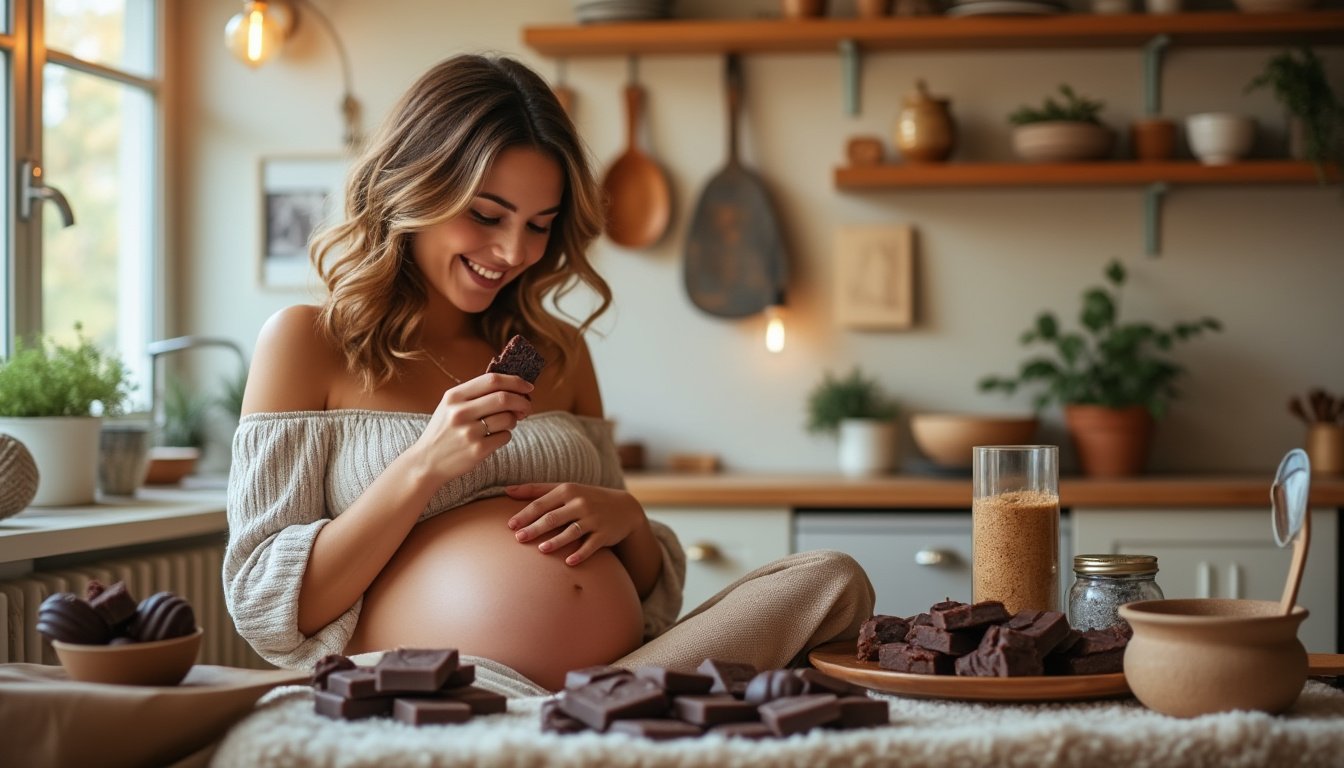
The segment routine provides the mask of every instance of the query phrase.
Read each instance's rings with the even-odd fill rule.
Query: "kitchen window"
[[[162,159],[161,78],[162,0],[9,0],[4,6],[0,61],[7,87],[2,124],[6,153],[4,265],[0,280],[5,310],[0,317],[0,351],[9,354],[16,338],[32,339],[41,334],[70,343],[78,322],[84,335],[105,349],[117,351],[133,373],[141,398],[146,394],[149,363],[145,347],[158,330],[163,216],[160,186]]]

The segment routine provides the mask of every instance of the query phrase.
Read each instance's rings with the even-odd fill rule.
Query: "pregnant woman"
[[[459,55],[432,68],[402,97],[350,173],[343,221],[316,238],[312,259],[329,293],[321,306],[292,306],[271,316],[259,335],[234,445],[228,496],[229,540],[224,569],[226,601],[239,631],[264,658],[282,667],[307,668],[323,656],[409,647],[449,647],[502,664],[512,673],[552,690],[561,688],[566,670],[601,664],[693,667],[708,656],[782,667],[816,644],[854,635],[873,609],[872,586],[851,557],[818,551],[785,558],[749,574],[677,623],[685,558],[673,532],[649,519],[624,484],[583,333],[611,302],[611,291],[587,260],[586,248],[602,229],[603,201],[573,126],[543,80],[511,59]],[[509,373],[480,373],[516,333],[531,341],[548,361],[535,383]],[[556,317],[546,305],[581,282],[597,298],[596,310],[575,326]]]

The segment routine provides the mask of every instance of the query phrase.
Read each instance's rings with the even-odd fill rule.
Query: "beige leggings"
[[[856,638],[861,624],[874,614],[875,592],[865,572],[851,556],[834,550],[814,550],[784,557],[748,573],[671,626],[667,631],[612,664],[620,667],[657,666],[691,671],[707,658],[750,663],[762,670],[802,664],[811,648],[830,641]]]

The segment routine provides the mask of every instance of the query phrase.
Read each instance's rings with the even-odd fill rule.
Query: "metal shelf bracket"
[[[842,69],[842,90],[846,115],[855,116],[859,115],[859,91],[860,67],[858,46],[853,39],[842,39],[838,45]]]
[[[1168,188],[1166,182],[1155,182],[1147,186],[1145,193],[1145,246],[1147,255],[1153,257],[1159,256],[1161,252],[1160,243],[1161,210],[1163,200]]]
[[[1161,73],[1163,54],[1172,41],[1168,35],[1161,34],[1154,37],[1144,45],[1144,92],[1145,114],[1150,117],[1159,115],[1161,110]]]

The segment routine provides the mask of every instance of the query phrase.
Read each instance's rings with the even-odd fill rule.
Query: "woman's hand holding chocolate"
[[[511,431],[532,412],[532,403],[528,396],[534,386],[518,377],[498,374],[484,374],[445,391],[417,444],[434,474],[446,480],[468,473],[511,439]]]
[[[520,543],[546,537],[537,547],[543,553],[552,553],[581,540],[580,547],[565,558],[566,565],[577,565],[604,547],[613,547],[626,539],[644,519],[643,507],[626,491],[573,483],[532,483],[505,488],[507,495],[515,499],[532,499],[530,503],[509,519],[508,524]]]

